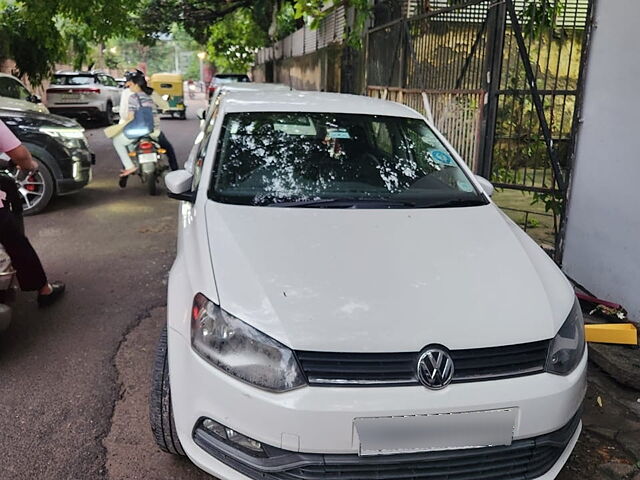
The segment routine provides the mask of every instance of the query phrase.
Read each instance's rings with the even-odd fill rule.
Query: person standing
[[[45,273],[39,257],[19,226],[10,208],[6,188],[0,182],[0,242],[11,259],[13,267],[16,271],[20,288],[24,291],[38,291],[37,301],[40,307],[49,306],[61,297],[65,291],[65,284],[61,282],[49,282]],[[0,121],[0,152],[5,153],[20,170],[29,171],[34,171],[38,169],[38,164],[32,157],[29,151],[2,121]]]

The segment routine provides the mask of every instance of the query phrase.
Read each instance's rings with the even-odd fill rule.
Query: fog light
[[[227,439],[231,442],[254,452],[262,452],[262,447],[261,443],[237,432],[229,428],[226,428]]]
[[[203,427],[211,433],[217,436],[222,438],[226,438],[225,427],[216,422],[212,420],[207,418],[202,423]]]
[[[208,418],[203,419],[201,424],[204,429],[227,443],[229,443],[255,456],[264,456],[265,453],[261,443],[244,435],[239,433],[232,429],[224,426]]]

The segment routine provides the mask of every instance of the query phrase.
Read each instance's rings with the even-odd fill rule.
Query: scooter
[[[14,301],[18,287],[16,277],[16,272],[11,264],[11,260],[1,244],[0,247],[0,332],[6,330],[11,323],[12,311],[10,304]],[[22,215],[23,208],[22,203],[15,180],[10,176],[0,172],[0,190],[5,193],[2,200],[5,207],[8,206],[20,229],[24,232],[24,227]]]
[[[149,137],[142,137],[128,147],[128,154],[137,168],[137,174],[140,178],[141,182],[147,184],[148,192],[152,196],[157,195],[157,187],[163,172],[169,169],[165,151],[156,141]],[[126,188],[128,177],[122,177],[119,184],[121,188]]]

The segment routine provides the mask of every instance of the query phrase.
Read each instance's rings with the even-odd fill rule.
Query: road
[[[178,203],[164,196],[150,197],[135,178],[124,191],[117,186],[117,176],[120,166],[112,146],[99,127],[87,130],[90,143],[97,156],[93,183],[77,194],[57,199],[42,215],[26,218],[26,229],[51,278],[66,281],[68,292],[59,304],[44,310],[37,309],[34,294],[19,294],[14,323],[0,338],[0,419],[0,479],[95,479],[107,477],[107,450],[103,444],[111,429],[111,420],[115,404],[123,395],[116,366],[116,355],[130,332],[166,301],[166,277],[175,253],[175,227]],[[185,159],[199,127],[192,107],[188,120],[162,120],[162,128],[175,147],[181,162]],[[152,351],[158,335],[158,326],[134,348],[141,353]],[[148,430],[146,403],[136,426]],[[131,363],[128,367],[148,373],[148,359],[141,363]]]
[[[117,187],[118,161],[110,142],[98,128],[87,130],[90,143],[98,157],[93,182],[79,194],[58,199],[42,214],[26,219],[27,232],[40,255],[51,278],[65,281],[69,289],[64,299],[50,309],[38,310],[33,294],[21,294],[16,305],[16,319],[8,331],[0,335],[0,480],[46,479],[164,479],[203,480],[213,478],[196,469],[187,459],[177,459],[158,450],[153,442],[147,420],[147,395],[154,348],[165,319],[166,277],[175,253],[175,230],[178,203],[164,196],[150,197],[135,178],[124,191]],[[587,431],[559,480],[594,479],[598,464],[614,459],[624,462],[633,462],[612,440]],[[173,143],[183,163],[199,127],[193,112],[202,102],[193,105],[187,121],[162,120],[162,128]],[[592,382],[588,399],[587,415],[599,419],[603,416],[595,400],[615,390],[611,386]],[[598,426],[600,433],[625,418],[625,412],[609,409],[610,418]]]

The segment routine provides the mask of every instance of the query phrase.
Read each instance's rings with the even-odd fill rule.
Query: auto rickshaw
[[[169,104],[169,108],[164,110],[158,110],[162,114],[169,114],[173,117],[177,115],[181,119],[186,119],[186,107],[184,103],[184,98],[183,77],[181,74],[167,73],[155,73],[150,78],[150,86]]]

